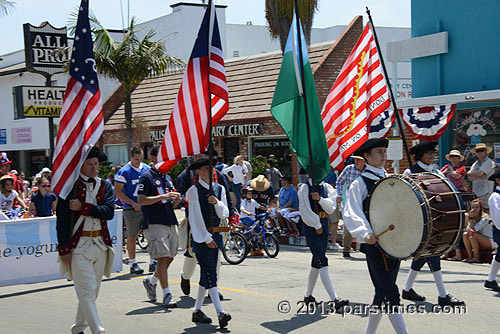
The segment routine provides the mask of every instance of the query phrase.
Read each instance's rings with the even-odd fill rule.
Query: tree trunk
[[[133,143],[133,131],[132,124],[133,126],[132,117],[132,110],[131,95],[130,91],[126,89],[125,91],[124,112],[125,116],[126,134],[127,156],[131,150]]]

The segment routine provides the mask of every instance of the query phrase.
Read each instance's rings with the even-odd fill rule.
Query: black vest
[[[372,194],[374,187],[375,189],[376,182],[379,180],[374,180],[365,176],[362,173],[361,177],[365,183],[365,184],[367,188],[368,195],[363,201],[363,210],[365,214],[366,217],[368,217],[368,213],[367,215],[368,209],[368,199],[371,194]],[[375,175],[378,177],[380,177],[380,176],[376,174],[369,171],[366,172],[370,172],[368,173]]]
[[[312,211],[319,215],[319,212],[324,212],[322,209],[320,204],[312,199],[311,192],[312,194],[312,186],[307,183],[306,184],[308,187],[308,194],[309,204],[311,208]],[[317,185],[316,188],[318,192],[322,198],[328,198],[328,193],[325,185]],[[320,221],[323,225],[327,224],[328,227],[328,217],[325,215],[324,219],[320,217]]]
[[[209,207],[210,205],[207,200],[209,194],[209,190],[203,187],[200,183],[196,183],[196,187],[198,192],[199,203],[204,221],[207,228],[207,230],[210,225],[210,221],[209,216],[210,211]],[[216,183],[213,183],[213,192],[216,197],[221,201],[222,186]],[[212,220],[212,227],[216,227],[220,225],[220,221],[219,217],[215,213],[215,208],[212,212],[214,212]]]
[[[410,171],[413,173],[422,173],[427,172],[427,171],[423,169],[420,165],[416,164],[415,164],[410,167]]]

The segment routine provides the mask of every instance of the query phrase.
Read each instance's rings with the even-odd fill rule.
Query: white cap
[[[44,167],[40,172],[41,173],[47,173],[45,172],[51,173],[51,171],[48,167]]]

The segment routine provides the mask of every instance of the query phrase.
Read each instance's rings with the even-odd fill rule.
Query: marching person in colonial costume
[[[229,211],[227,206],[226,193],[224,187],[219,184],[212,181],[212,175],[213,171],[209,171],[209,158],[199,158],[189,168],[197,172],[199,178],[198,182],[189,188],[186,194],[189,205],[189,226],[190,224],[193,239],[192,246],[200,267],[200,278],[197,296],[193,311],[192,318],[192,322],[211,323],[211,319],[201,311],[206,291],[208,290],[209,295],[216,310],[220,328],[226,327],[231,318],[230,314],[224,311],[221,304],[217,287],[217,268],[220,264],[219,255],[223,246],[221,220],[229,216]],[[212,182],[213,196],[209,192],[209,182]]]
[[[368,139],[357,151],[366,161],[366,166],[360,177],[353,181],[347,193],[345,207],[343,213],[344,222],[353,237],[362,243],[360,251],[365,253],[370,276],[375,289],[372,305],[379,308],[383,305],[391,307],[388,311],[392,311],[392,307],[400,305],[400,296],[396,281],[400,265],[400,260],[387,257],[377,246],[377,239],[373,232],[365,213],[367,209],[367,196],[374,188],[376,182],[386,176],[384,165],[387,159],[387,153],[388,139]],[[389,312],[388,317],[397,334],[408,333],[402,314],[397,312]],[[375,333],[382,316],[382,312],[369,312],[368,322],[365,333]]]
[[[90,151],[80,170],[80,175],[67,199],[59,198],[57,206],[57,229],[59,260],[63,274],[68,272],[68,279],[73,279],[76,292],[79,302],[75,322],[71,329],[72,334],[83,333],[86,328],[90,327],[92,333],[104,333],[105,331],[100,321],[96,306],[96,302],[103,274],[109,278],[114,256],[111,246],[112,243],[107,226],[107,220],[113,219],[115,198],[111,184],[99,178],[99,163],[105,161],[106,157],[97,147],[93,147]]]
[[[191,244],[191,234],[188,221],[189,215],[189,204],[185,196],[188,189],[193,185],[197,183],[198,177],[194,170],[187,168],[180,173],[177,179],[177,190],[184,198],[184,202],[186,219],[181,222],[179,228],[179,238],[181,248],[186,249],[184,256],[184,261],[183,268],[181,272],[181,289],[185,295],[190,295],[190,280],[196,267],[196,258],[192,251]],[[227,178],[218,170],[214,168],[213,181],[218,183],[223,186],[226,192],[226,197],[230,215],[230,221],[236,215],[236,211],[233,206],[229,191],[229,187],[227,182]],[[195,156],[195,158],[199,158],[208,157],[208,152],[206,152]],[[217,152],[213,150],[213,156],[217,156]],[[221,300],[224,297],[219,293]]]
[[[438,300],[438,304],[441,306],[451,305],[449,306],[462,305],[466,304],[461,300],[457,299],[448,293],[444,285],[440,263],[441,261],[439,256],[430,256],[432,257],[421,258],[412,261],[411,267],[404,287],[402,293],[402,298],[405,299],[415,301],[424,301],[425,297],[416,293],[414,289],[412,288],[418,273],[426,262],[433,275],[439,295]],[[444,178],[446,177],[438,170],[434,168],[433,164],[437,142],[421,142],[410,149],[410,154],[414,155],[417,162],[404,172],[405,175],[427,172],[435,173]]]
[[[167,308],[173,308],[178,306],[173,300],[173,296],[169,288],[168,281],[168,269],[176,254],[178,246],[177,219],[172,206],[178,205],[181,199],[180,193],[176,192],[169,176],[163,174],[153,166],[144,173],[139,179],[138,192],[138,203],[142,206],[143,216],[143,222],[142,227],[146,238],[148,242],[148,251],[152,259],[158,261],[153,274],[142,281],[147,292],[148,297],[152,302],[156,301],[156,287],[158,280],[163,290],[163,300],[162,305]],[[156,146],[151,149],[150,156],[151,161],[156,165],[159,148],[160,147]]]
[[[496,243],[500,246],[500,170],[497,170],[494,174],[489,177],[489,181],[495,181],[495,187],[493,193],[490,195],[489,200],[490,215],[492,219],[494,225],[492,226],[493,234],[493,238]],[[500,289],[496,281],[496,277],[500,268],[500,250],[497,250],[495,257],[492,261],[489,275],[487,279],[484,284],[485,287],[494,291],[498,292]]]
[[[299,202],[299,209],[302,220],[304,223],[304,233],[310,250],[312,254],[312,259],[304,301],[307,305],[310,303],[316,303],[316,299],[312,295],[313,290],[319,275],[324,286],[336,311],[338,311],[350,302],[337,297],[331,281],[328,270],[328,260],[326,256],[326,252],[328,244],[328,228],[329,226],[328,215],[335,211],[337,204],[336,200],[337,196],[337,192],[330,184],[322,182],[318,185],[312,185],[310,177],[306,182],[300,185],[298,192]]]

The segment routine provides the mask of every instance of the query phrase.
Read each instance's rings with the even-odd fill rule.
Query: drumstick
[[[380,233],[374,236],[377,238],[378,238],[384,234],[389,231],[394,230],[395,226],[392,224],[390,225],[389,225],[387,229],[386,229]]]

